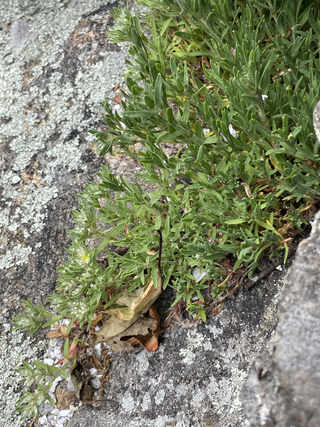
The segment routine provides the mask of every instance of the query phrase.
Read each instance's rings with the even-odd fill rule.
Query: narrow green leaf
[[[156,108],[161,108],[162,102],[162,77],[160,73],[159,73],[156,80],[155,85],[155,90],[154,88],[155,94],[155,105],[158,107]]]

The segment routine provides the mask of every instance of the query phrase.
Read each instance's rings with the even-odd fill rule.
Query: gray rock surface
[[[246,416],[246,426],[313,427],[320,426],[320,375],[319,371],[320,357],[320,280],[319,258],[320,238],[320,212],[313,221],[311,236],[300,244],[293,264],[287,276],[279,307],[279,323],[273,347],[270,352],[263,353],[254,363],[250,370],[248,378],[243,391],[243,399]]]

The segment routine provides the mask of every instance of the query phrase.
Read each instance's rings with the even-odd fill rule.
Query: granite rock
[[[320,276],[319,259],[320,237],[320,211],[314,220],[310,237],[300,243],[292,266],[285,281],[285,285],[279,306],[279,324],[271,351],[262,353],[254,362],[249,372],[248,379],[244,387],[242,396],[246,417],[246,426],[287,427],[315,427],[320,425],[320,376],[319,372],[320,356]]]

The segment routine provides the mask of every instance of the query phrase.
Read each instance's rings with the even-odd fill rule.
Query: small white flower
[[[238,135],[232,125],[230,123],[229,128],[229,132],[234,138],[238,138],[239,135]]]
[[[264,103],[267,98],[268,100],[268,95],[266,95],[262,94],[262,100]]]

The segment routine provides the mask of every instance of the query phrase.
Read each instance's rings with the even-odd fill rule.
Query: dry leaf
[[[147,335],[149,332],[149,330],[154,330],[157,326],[155,318],[148,318],[141,315],[131,326],[120,334],[105,341],[105,343],[111,347],[113,351],[133,350],[133,346],[131,343],[120,339],[123,337],[131,337],[141,335]]]
[[[57,401],[56,405],[59,410],[69,409],[69,406],[77,401],[77,398],[75,392],[71,392],[67,390],[66,390],[60,385],[58,385],[56,389],[55,394]]]
[[[68,354],[71,360],[76,354],[76,350],[78,343],[78,341],[74,340],[73,340],[69,348],[68,353]]]
[[[240,184],[245,188],[245,191],[248,197],[251,199],[254,197],[251,192],[250,186],[248,184],[244,183]]]
[[[131,307],[134,312],[143,314],[147,312],[149,308],[156,300],[162,291],[162,284],[161,275],[158,269],[157,274],[157,289],[154,285],[151,276],[147,284],[143,289],[143,292],[140,298],[135,301]]]
[[[80,394],[82,387],[83,384],[82,381],[77,378],[77,376],[71,373],[70,376],[71,381],[75,390],[76,397],[79,399],[80,399]]]
[[[149,313],[155,320],[155,325],[154,329],[149,328],[148,334],[144,335],[140,334],[135,336],[129,337],[131,336],[125,336],[121,338],[121,342],[122,341],[130,342],[133,346],[141,345],[149,351],[153,351],[157,350],[158,346],[158,340],[160,328],[160,319],[155,305],[150,307]]]
[[[65,325],[61,325],[56,323],[51,326],[56,329],[54,330],[52,330],[47,333],[46,337],[49,338],[64,338],[68,337],[67,331],[67,327]]]
[[[108,373],[110,365],[110,361],[107,353],[103,355],[103,364],[97,359],[94,356],[83,353],[77,360],[76,366],[70,374],[71,381],[74,387],[77,398],[83,402],[95,405],[101,397],[104,390],[104,386],[108,379]],[[92,376],[90,372],[90,367],[95,367],[99,373],[100,386],[99,391],[99,396],[95,397],[93,384],[92,383]]]
[[[107,342],[107,340],[120,335],[139,319],[142,314],[146,313],[151,305],[153,304],[160,294],[162,290],[162,282],[159,270],[157,280],[158,278],[157,288],[155,288],[151,277],[144,288],[135,290],[126,296],[122,296],[117,300],[117,304],[124,307],[114,309],[106,310],[106,313],[113,315],[105,321],[101,329],[94,333],[94,341],[95,345],[102,341]],[[129,335],[137,335],[142,333],[138,331],[137,333],[133,333]]]
[[[117,94],[113,99],[111,99],[112,101],[117,103],[120,104],[121,104],[121,94]]]
[[[104,323],[102,328],[94,333],[93,338],[94,346],[100,342],[105,342],[109,339],[119,335],[127,329],[141,316],[139,315],[135,316],[129,320],[124,320],[118,319],[113,315]]]
[[[64,335],[60,332],[56,330],[53,330],[49,331],[46,335],[46,337],[51,339],[54,338],[64,338]]]

